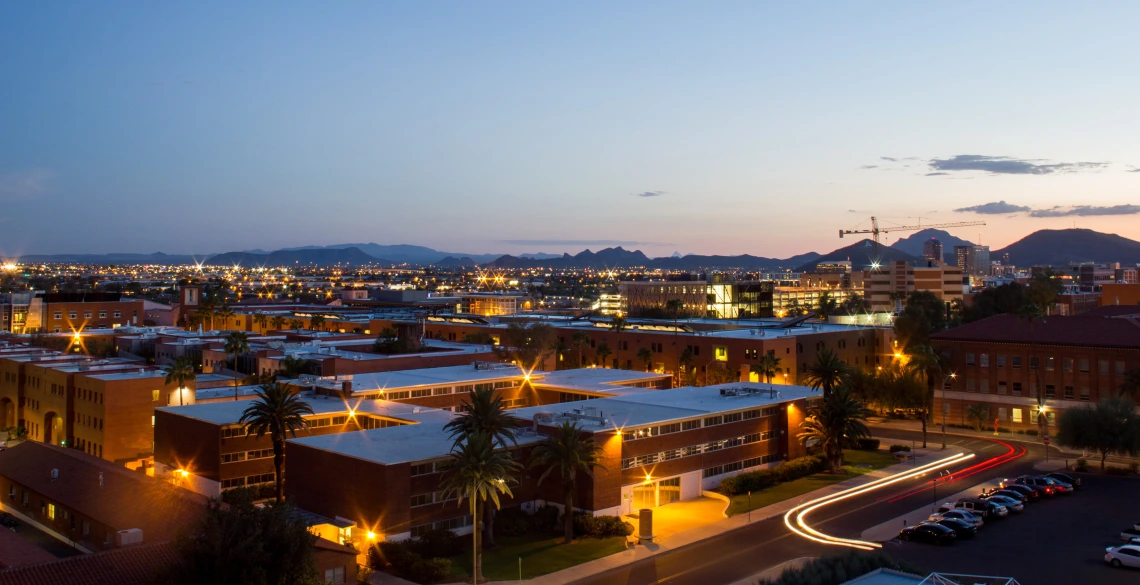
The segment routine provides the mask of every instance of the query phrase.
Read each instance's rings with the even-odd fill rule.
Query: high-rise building
[[[884,264],[879,270],[872,272],[864,281],[864,298],[869,305],[871,312],[889,312],[901,308],[907,295],[916,291],[928,291],[947,304],[963,298],[962,270],[951,266],[912,267],[903,261],[895,261]]]
[[[932,238],[925,242],[923,248],[923,258],[929,262],[933,262],[938,265],[944,262],[943,249],[943,245],[937,238]]]
[[[990,264],[990,250],[988,246],[972,245],[967,245],[963,246],[955,246],[955,255],[958,267],[962,270],[963,274],[970,276],[988,276]]]

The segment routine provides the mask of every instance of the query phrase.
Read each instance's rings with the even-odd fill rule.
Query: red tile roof
[[[55,556],[12,531],[0,528],[0,568],[6,568],[41,563],[56,560]]]
[[[43,563],[0,570],[0,585],[152,585],[160,572],[178,562],[177,556],[169,542],[123,548],[89,555],[82,555]]]
[[[1080,315],[1076,316],[1051,316],[1032,323],[1013,315],[998,315],[932,335],[932,342],[953,341],[1000,342],[1005,343],[1108,347],[1140,349],[1140,320],[1118,317],[1107,317]]]

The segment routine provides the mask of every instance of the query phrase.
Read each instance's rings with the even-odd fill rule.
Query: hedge
[[[880,439],[865,438],[861,438],[854,441],[853,444],[854,449],[861,450],[875,451],[880,448]]]
[[[606,515],[596,516],[583,512],[575,512],[573,520],[573,527],[576,535],[602,538],[612,536],[627,536],[633,533],[634,529],[632,524],[622,521],[619,517]]]
[[[560,512],[558,508],[551,506],[540,506],[533,515],[527,513],[519,507],[512,507],[504,508],[496,513],[493,528],[496,536],[511,537],[534,535],[546,535],[558,529]]]
[[[449,578],[453,565],[448,557],[461,553],[459,538],[449,530],[433,530],[423,535],[417,540],[409,540],[392,542],[386,541],[369,550],[368,566],[375,570],[384,570],[396,576],[418,582],[427,584],[439,582]]]
[[[898,444],[894,444],[889,447],[889,453],[907,452],[911,452],[911,447],[909,446]]]
[[[725,494],[731,496],[759,490],[781,483],[793,480],[823,471],[828,465],[825,458],[817,456],[804,456],[784,462],[772,468],[751,471],[727,478],[721,482],[720,491]]]

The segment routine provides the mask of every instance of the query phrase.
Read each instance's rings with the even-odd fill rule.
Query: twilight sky
[[[1140,239],[1140,78],[1140,3],[954,2],[797,3],[727,2],[342,2],[4,2],[0,12],[0,254],[79,252],[201,253],[360,241],[418,244],[458,252],[572,252],[619,243],[649,253],[746,253],[780,257],[852,243],[837,238],[837,229],[867,227],[870,214],[901,223],[986,219],[988,226],[953,232],[998,248],[1039,228],[1086,227]]]

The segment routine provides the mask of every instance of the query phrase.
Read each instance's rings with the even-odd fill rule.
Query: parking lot
[[[1120,531],[1140,521],[1140,506],[1136,505],[1140,481],[1135,479],[1083,475],[1084,486],[1074,494],[1056,496],[1028,505],[1024,513],[988,522],[974,539],[964,539],[949,546],[894,541],[884,544],[884,550],[891,556],[908,561],[928,571],[1009,576],[1018,579],[1022,585],[1057,584],[1080,582],[1102,584],[1134,584],[1140,581],[1140,569],[1112,569],[1103,560],[1105,547],[1125,544],[1117,537]]]

